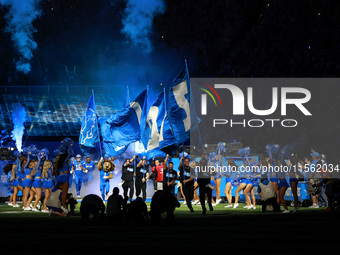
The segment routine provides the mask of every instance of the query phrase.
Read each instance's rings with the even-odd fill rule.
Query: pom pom
[[[251,154],[251,149],[248,147],[244,148],[243,148],[238,151],[239,155],[243,157],[248,156]]]
[[[190,159],[190,155],[189,154],[185,152],[181,152],[179,155],[180,158],[182,158],[182,157]]]
[[[71,155],[75,154],[74,153],[74,150],[73,152],[72,147],[74,143],[72,139],[68,138],[64,138],[61,142],[61,143],[58,149],[57,149],[53,152],[58,155],[59,154],[63,154],[67,153]]]
[[[48,155],[49,154],[49,150],[46,148],[42,148],[44,149],[41,149],[39,153],[41,157],[44,157]]]
[[[36,145],[31,144],[31,145],[22,149],[23,154],[28,154],[32,156],[37,156],[39,152],[39,151],[36,146]]]
[[[217,145],[216,153],[219,153],[227,151],[226,150],[225,145],[221,142],[220,141]]]

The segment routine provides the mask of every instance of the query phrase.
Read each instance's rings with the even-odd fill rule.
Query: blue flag
[[[115,156],[113,157],[120,155],[124,153],[128,147],[128,145],[124,146],[118,146],[114,143],[109,142],[105,141],[107,142],[103,142],[103,146],[105,151],[106,151],[106,157],[111,156]],[[125,101],[123,107],[129,107],[131,100],[130,101],[129,87],[127,86]],[[104,120],[107,121],[107,118]]]
[[[147,90],[144,90],[139,94],[135,100],[122,110],[115,114],[109,117],[104,117],[100,119],[100,123],[104,146],[108,151],[106,149],[106,154],[110,156],[119,155],[118,152],[121,152],[122,148],[136,141],[139,141],[141,136],[141,128],[145,124],[145,120],[146,100]]]
[[[115,143],[107,142],[103,142],[103,147],[105,151],[105,157],[115,157],[120,155],[124,153],[126,150],[128,146],[116,146],[116,144]]]
[[[186,62],[185,66],[181,72],[173,81],[170,87],[169,94],[169,98],[168,117],[174,136],[176,140],[177,144],[184,143],[190,139],[190,131],[197,128],[198,120],[194,110],[193,101],[191,98],[191,93],[189,73]]]
[[[97,124],[98,119],[96,114],[94,100],[94,96],[92,95],[89,100],[88,103],[84,118],[82,124],[79,137],[79,143],[80,147],[83,151],[87,147],[95,147],[95,143],[99,142],[99,136],[97,126],[98,122]]]
[[[144,130],[142,134],[141,140],[147,152],[147,159],[160,156],[165,156],[165,153],[160,150],[159,147],[159,136],[160,136],[158,127],[159,115],[164,99],[164,93],[160,93],[157,97],[155,101],[151,107],[150,108],[146,119],[145,126]]]
[[[166,104],[164,93],[160,93],[153,104],[150,108],[147,117],[145,125],[145,129],[142,135],[142,139],[143,144],[146,149],[148,159],[155,157],[165,156],[167,153],[173,155],[177,148],[173,134],[167,117]]]

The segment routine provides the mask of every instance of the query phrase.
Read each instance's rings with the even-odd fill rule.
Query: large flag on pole
[[[95,147],[95,143],[99,142],[99,136],[97,127],[98,121],[98,119],[96,113],[94,99],[94,95],[92,94],[88,102],[87,107],[82,124],[79,137],[79,145],[83,152],[87,147]]]
[[[146,121],[145,126],[144,132],[142,134],[142,139],[143,144],[146,149],[147,153],[147,158],[149,159],[154,157],[165,156],[166,153],[171,154],[175,152],[177,148],[173,134],[167,116],[166,102],[165,97],[165,93],[163,92],[158,95],[155,101],[149,110]]]
[[[188,68],[185,60],[185,66],[181,72],[173,81],[170,87],[169,92],[169,96],[168,117],[173,133],[177,143],[178,144],[184,143],[190,139],[190,131],[197,128],[198,124],[198,119],[196,115],[191,96],[190,80],[189,75]]]
[[[104,146],[107,156],[113,156],[120,155],[124,147],[136,141],[139,141],[141,136],[141,128],[145,123],[146,106],[145,108],[146,100],[147,90],[144,90],[137,96],[135,100],[130,103],[127,107],[115,114],[109,117],[104,117],[100,119],[100,123]]]
[[[116,144],[115,143],[107,142],[103,142],[103,146],[106,153],[106,156],[112,156],[116,156],[120,155],[124,153],[128,147],[128,145],[126,146],[116,146]],[[126,94],[124,104],[123,106],[124,108],[129,106],[131,101],[130,98],[129,89],[128,85],[127,87]]]
[[[142,134],[141,140],[147,152],[147,159],[160,156],[165,156],[165,153],[160,150],[159,147],[159,137],[160,137],[158,125],[162,120],[160,116],[160,113],[162,110],[164,98],[164,94],[162,91],[157,97],[155,101],[151,107],[150,108],[146,119],[145,126],[144,130]]]
[[[177,144],[172,130],[171,127],[168,116],[167,99],[166,94],[164,88],[164,95],[163,106],[161,109],[159,118],[162,119],[161,123],[159,127],[160,131],[159,144],[159,148],[166,153],[172,156],[174,155],[178,147],[178,144]]]

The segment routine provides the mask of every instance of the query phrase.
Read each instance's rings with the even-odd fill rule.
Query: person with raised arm
[[[139,156],[137,156],[139,159],[139,161],[136,167],[135,177],[136,175],[135,181],[136,197],[139,197],[142,192],[142,197],[145,202],[146,198],[146,183],[149,178],[149,173],[147,169],[147,163],[145,155],[141,160]]]
[[[126,159],[126,161],[123,165],[122,170],[122,174],[121,178],[123,182],[122,187],[123,187],[124,195],[123,193],[124,199],[132,201],[133,196],[134,192],[134,179],[133,181],[134,173],[134,169],[132,163],[132,162],[135,158],[135,156],[134,155],[132,159]],[[129,196],[127,196],[128,192],[129,190]]]
[[[194,171],[189,165],[190,161],[189,158],[182,156],[179,166],[180,176],[180,181],[182,185],[183,195],[184,193],[186,203],[190,211],[190,212],[194,212],[193,208],[192,207],[191,200],[193,199],[194,191],[194,180],[195,176],[194,175]]]

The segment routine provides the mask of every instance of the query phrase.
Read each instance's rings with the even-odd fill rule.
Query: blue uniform
[[[214,177],[214,179],[220,179],[222,176],[223,175],[220,162],[215,160],[213,162],[212,160],[215,169],[215,173],[216,173]]]
[[[77,195],[78,195],[79,197],[82,184],[83,178],[83,171],[81,167],[82,163],[77,161],[73,163],[74,169],[74,178],[76,186]]]
[[[93,172],[95,168],[95,165],[93,161],[92,161],[89,163],[88,164],[85,160],[85,162],[82,162],[82,166],[87,170],[87,173],[84,173],[83,176],[83,181],[86,186],[88,182],[92,182],[93,180]]]
[[[226,183],[230,182],[230,183],[234,181],[234,178],[232,178],[233,174],[233,167],[229,165],[228,165],[226,173],[225,171],[226,179]]]
[[[52,168],[51,168],[47,170],[47,178],[46,175],[43,179],[43,183],[42,187],[48,189],[52,188],[54,185],[52,179]]]
[[[32,184],[32,187],[37,188],[42,188],[42,181],[41,177],[42,173],[40,166],[37,170],[36,168],[36,174],[34,178],[34,180]]]
[[[21,178],[20,174],[19,169],[15,169],[14,172],[15,170],[15,178],[13,182],[13,186],[15,187],[21,184],[21,180],[20,176]]]
[[[242,165],[242,166],[239,167],[239,178],[241,179],[240,181],[241,185],[243,183],[247,185],[251,182],[250,181],[247,177],[249,173],[250,172],[246,172],[250,170],[249,169]]]
[[[270,181],[273,182],[278,183],[278,179],[277,174],[275,171],[275,167],[276,166],[272,165],[269,167]]]
[[[289,187],[288,183],[286,179],[286,176],[284,172],[280,171],[281,172],[278,172],[277,176],[279,179],[278,186],[279,190],[281,187],[285,187],[287,188]]]
[[[100,187],[101,195],[104,201],[105,197],[105,195],[109,193],[110,187],[109,179],[106,178],[108,177],[110,173],[107,172],[102,170],[101,172],[100,170]]]
[[[33,182],[32,178],[30,174],[31,174],[32,169],[28,168],[25,168],[24,170],[24,174],[23,174],[24,176],[22,180],[21,186],[25,188],[31,188],[32,186],[32,182]]]
[[[64,165],[60,171],[59,176],[57,178],[57,185],[61,185],[69,182],[69,166],[65,165],[67,166]]]
[[[258,186],[259,182],[259,178],[257,177],[261,176],[262,169],[261,167],[256,165],[257,166],[253,166],[252,169],[253,171],[250,177],[250,181],[253,186]]]
[[[7,182],[9,190],[9,191],[12,195],[14,193],[14,189],[13,184],[14,180],[11,181],[12,171],[14,170],[9,171],[9,172],[7,176]]]
[[[289,173],[290,181],[291,182],[293,182],[298,183],[298,179],[296,178],[295,174],[294,170],[295,172],[295,168],[292,166],[289,167],[289,171],[290,175]]]

